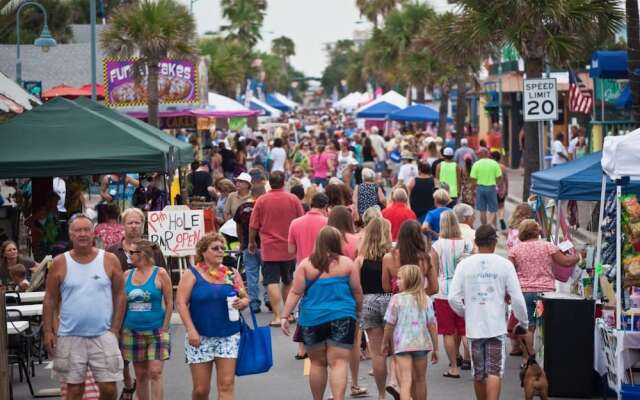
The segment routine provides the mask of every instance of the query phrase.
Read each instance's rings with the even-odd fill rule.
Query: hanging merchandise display
[[[637,199],[636,195],[621,196],[622,216],[623,248],[622,248],[624,273],[623,284],[624,288],[635,287],[640,287],[640,204]]]

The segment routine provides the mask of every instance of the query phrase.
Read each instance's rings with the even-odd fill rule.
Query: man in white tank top
[[[116,382],[122,380],[123,361],[119,350],[118,337],[124,314],[125,300],[123,274],[116,256],[93,247],[94,239],[94,223],[84,215],[76,214],[69,221],[69,236],[73,246],[72,250],[56,257],[49,271],[44,302],[43,318],[45,347],[49,354],[54,357],[54,369],[62,382],[67,384],[69,400],[79,400],[83,398],[85,377],[87,366],[91,369],[99,389],[101,400],[116,400]]]

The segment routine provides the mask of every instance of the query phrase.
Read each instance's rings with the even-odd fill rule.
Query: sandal
[[[517,350],[515,351],[511,351],[509,354],[509,356],[522,356],[523,354],[522,350],[517,351]]]
[[[470,360],[463,360],[461,365],[460,368],[462,370],[471,370],[471,364]]]
[[[294,358],[297,360],[303,360],[307,358],[308,358],[308,354],[306,353],[302,354],[304,355],[296,354]]]
[[[395,400],[400,400],[400,395],[397,388],[392,385],[387,385],[385,389],[386,389],[386,392],[390,394],[394,399]]]
[[[355,398],[368,396],[368,389],[357,386],[352,385],[351,388],[351,397]]]
[[[443,377],[447,378],[458,379],[460,378],[460,375],[452,374],[448,372],[447,372],[443,374]]]
[[[288,321],[291,324],[293,324],[297,322],[297,321],[294,315],[293,314],[289,316]]]
[[[279,322],[270,322],[269,325],[270,327],[274,327],[276,328],[281,327],[281,323]]]
[[[134,380],[132,388],[123,388],[123,390],[119,398],[119,400],[133,400],[134,395],[136,388],[136,380]]]

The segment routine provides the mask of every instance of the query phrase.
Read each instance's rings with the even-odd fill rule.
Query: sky
[[[324,44],[334,42],[340,39],[352,38],[354,30],[360,30],[371,25],[360,17],[356,4],[356,0],[268,0],[267,14],[263,26],[262,32],[263,40],[257,47],[263,50],[269,50],[271,39],[284,35],[290,37],[296,44],[296,55],[290,59],[295,68],[304,72],[308,76],[320,77],[328,61]],[[218,31],[221,25],[227,23],[223,20],[219,0],[197,0],[193,5],[197,23],[198,31],[201,34],[207,31]],[[445,11],[451,7],[447,5],[447,0],[425,0],[437,11]],[[189,6],[190,0],[180,0]]]

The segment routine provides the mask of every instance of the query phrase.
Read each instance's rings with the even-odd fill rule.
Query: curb
[[[580,228],[576,230],[572,229],[571,233],[574,239],[575,239],[579,242],[586,244],[591,244],[595,245],[597,238],[597,233],[590,232]],[[512,204],[510,205],[516,206],[522,202],[513,195],[507,195],[507,203]]]

